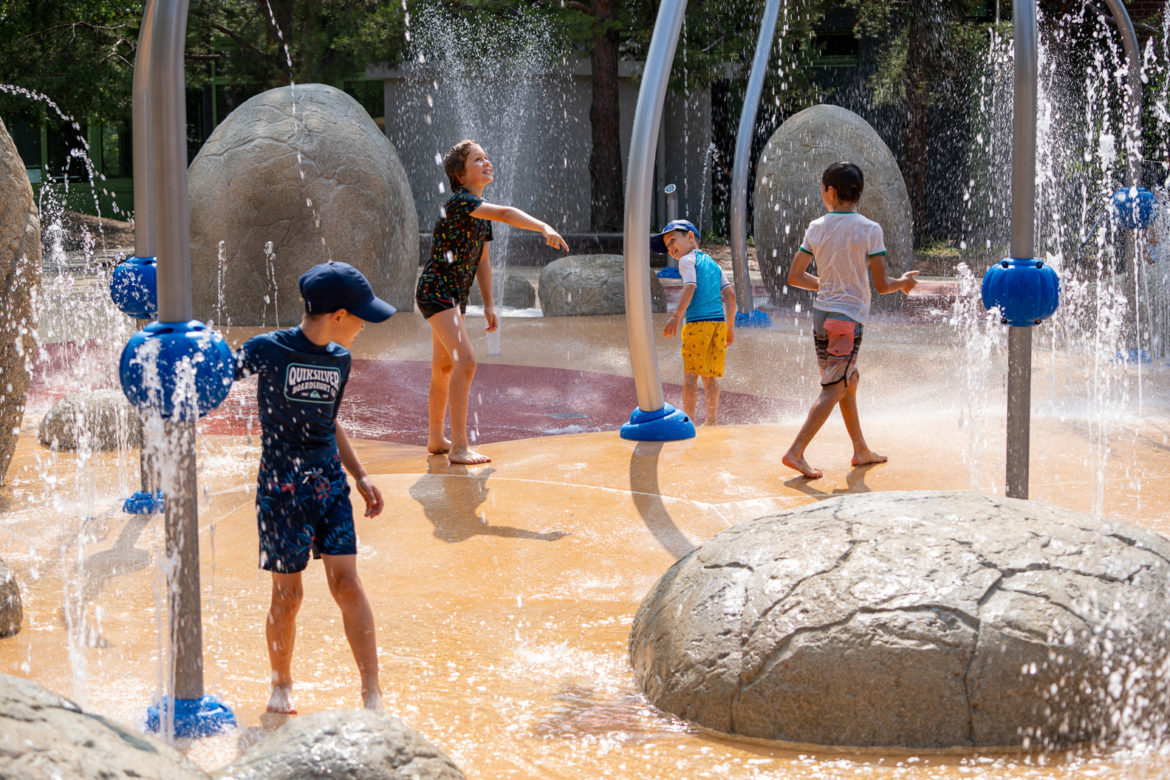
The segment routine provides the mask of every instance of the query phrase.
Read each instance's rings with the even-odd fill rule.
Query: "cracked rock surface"
[[[407,177],[395,148],[357,101],[338,89],[320,84],[302,84],[261,92],[235,109],[210,135],[189,168],[192,295],[196,318],[224,324],[290,327],[298,323],[304,311],[296,280],[310,266],[332,259],[350,263],[366,275],[376,294],[402,311],[412,311],[419,260],[418,216]]]
[[[13,636],[20,632],[23,618],[21,592],[17,581],[11,570],[4,561],[0,558],[0,638]]]
[[[251,749],[242,757],[215,775],[236,780],[290,780],[313,777],[361,778],[365,780],[408,778],[423,780],[462,780],[464,775],[446,754],[396,717],[366,710],[309,713],[291,720]]]
[[[861,116],[840,106],[822,104],[811,106],[787,118],[770,137],[757,166],[753,202],[767,205],[753,210],[753,234],[763,283],[773,301],[813,301],[812,295],[786,288],[787,263],[799,249],[805,225],[824,214],[819,195],[822,172],[830,165],[845,159],[858,164],[864,172],[865,184],[858,211],[882,225],[892,276],[902,273],[905,260],[913,257],[913,226],[910,198],[896,158],[876,131]],[[876,311],[901,306],[902,296],[873,295],[872,306]]]
[[[932,747],[1012,745],[1059,747],[1087,741],[1137,742],[1166,730],[1170,702],[1163,681],[1170,640],[1170,541],[1134,525],[1020,500],[954,492],[888,492],[842,496],[738,525],[714,536],[670,568],[641,604],[632,627],[629,648],[637,679],[653,705],[708,728],[740,736],[829,745]]]
[[[206,774],[178,751],[153,737],[131,731],[99,716],[85,713],[74,703],[26,679],[0,673],[0,777],[33,780],[56,778],[164,778],[168,780],[207,778]]]
[[[556,259],[542,268],[537,290],[543,317],[620,314],[625,312],[624,256],[609,254],[572,255]],[[656,274],[650,274],[651,306],[653,312],[664,312],[666,304],[665,292]]]
[[[139,447],[141,440],[141,425],[137,414],[120,390],[100,389],[72,394],[57,401],[43,417],[38,428],[38,442],[52,450],[93,452]]]
[[[4,484],[5,474],[15,449],[24,411],[32,366],[36,356],[37,310],[36,302],[41,288],[41,246],[40,221],[31,186],[24,164],[2,120],[0,120],[0,485]]]

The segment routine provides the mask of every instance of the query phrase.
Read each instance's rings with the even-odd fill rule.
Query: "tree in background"
[[[141,2],[101,0],[0,0],[0,83],[30,89],[48,96],[67,114],[76,117],[120,118],[128,114],[131,102],[132,73],[143,6]],[[6,92],[0,95],[0,111],[6,118],[39,121],[47,117],[44,104]]]
[[[928,227],[927,165],[930,130],[929,120],[932,107],[969,91],[968,79],[975,70],[976,59],[986,35],[986,25],[975,26],[971,22],[985,17],[987,4],[979,1],[962,0],[843,0],[857,12],[856,35],[883,40],[877,70],[870,81],[875,104],[897,106],[902,114],[898,160],[906,184],[914,217],[914,238],[916,246],[926,240]]]

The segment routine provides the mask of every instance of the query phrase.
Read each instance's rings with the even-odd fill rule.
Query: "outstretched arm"
[[[364,517],[376,517],[383,509],[383,499],[379,489],[373,484],[359,460],[340,422],[335,422],[335,435],[342,464],[348,473],[354,478],[357,489],[365,503]]]
[[[888,294],[900,291],[907,294],[918,284],[915,278],[920,272],[916,270],[911,270],[894,279],[890,279],[888,275],[884,255],[876,255],[869,258],[871,272],[873,276],[875,289],[881,294]]]
[[[819,278],[807,271],[808,267],[814,257],[810,254],[799,249],[795,254],[787,276],[788,284],[794,287],[815,291],[819,290]]]
[[[471,212],[471,216],[478,218],[501,222],[522,229],[540,232],[548,246],[566,251],[569,249],[563,238],[548,224],[533,217],[520,209],[484,202]]]

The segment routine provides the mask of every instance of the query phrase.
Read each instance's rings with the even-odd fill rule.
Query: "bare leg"
[[[702,377],[704,391],[706,410],[706,414],[704,425],[713,426],[718,424],[717,420],[720,395],[720,387],[718,378],[714,377]]]
[[[850,464],[854,466],[886,462],[888,458],[871,450],[863,437],[860,424],[856,399],[856,395],[859,382],[859,374],[855,373],[840,402],[841,413],[847,430],[853,443],[854,453]]]
[[[445,454],[450,450],[451,442],[444,434],[445,421],[449,394],[449,387],[454,364],[450,354],[443,345],[434,329],[432,329],[432,357],[431,376],[428,394],[428,437],[427,450],[432,454]]]
[[[698,375],[684,371],[682,387],[682,396],[683,412],[694,422],[697,408],[698,386]]]
[[[842,381],[823,387],[819,396],[810,409],[806,419],[789,449],[781,459],[785,465],[798,471],[807,478],[814,479],[822,477],[824,472],[812,468],[804,458],[804,451],[815,435],[823,425],[846,391]]]
[[[433,335],[452,362],[447,402],[449,409],[451,433],[448,458],[451,463],[470,464],[488,463],[490,458],[469,448],[467,421],[471,383],[477,367],[476,357],[464,325],[463,317],[458,309],[454,308],[434,315],[428,319]]]
[[[300,572],[290,573],[280,573],[272,572],[273,585],[270,608],[266,624],[266,639],[272,674],[272,691],[266,709],[271,712],[295,714],[296,710],[291,697],[292,686],[291,663],[295,639],[295,619],[303,598],[303,592]]]
[[[357,573],[356,555],[323,555],[322,558],[330,591],[342,613],[344,631],[356,661],[361,679],[361,691],[363,708],[382,711],[375,627],[372,611]]]

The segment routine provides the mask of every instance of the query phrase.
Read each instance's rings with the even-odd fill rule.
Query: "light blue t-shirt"
[[[730,284],[722,268],[707,254],[699,250],[695,250],[679,259],[679,273],[684,284],[694,284],[696,289],[686,311],[686,322],[717,321],[724,321],[721,290]]]

